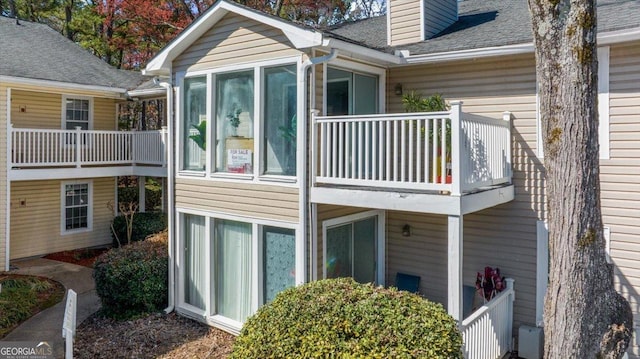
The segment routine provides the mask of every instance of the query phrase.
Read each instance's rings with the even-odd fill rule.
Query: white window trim
[[[204,177],[209,180],[221,180],[227,182],[243,182],[266,183],[283,186],[298,188],[297,177],[302,169],[297,169],[298,174],[293,176],[271,175],[262,175],[263,163],[262,139],[263,133],[263,107],[264,89],[262,85],[263,68],[296,64],[297,84],[302,82],[300,71],[302,64],[302,56],[291,56],[276,59],[224,66],[211,69],[182,72],[176,72],[176,81],[178,85],[176,89],[176,107],[175,112],[178,143],[176,147],[177,169],[176,167],[177,178],[183,178]],[[206,157],[206,171],[183,170],[184,162],[182,151],[184,130],[183,126],[184,118],[182,111],[183,94],[181,90],[184,86],[184,79],[193,77],[206,76],[207,80],[207,137],[212,140],[215,134],[213,123],[213,115],[215,103],[215,78],[217,74],[242,71],[254,70],[254,124],[253,173],[247,174],[240,174],[224,172],[218,172],[214,170],[215,165],[214,146],[207,146]],[[297,97],[297,118],[305,118],[303,98]]]
[[[66,94],[62,96],[61,111],[61,129],[66,130],[66,122],[67,100],[89,100],[88,126],[88,130],[92,130],[94,127],[94,98],[88,96],[72,95]]]
[[[609,95],[610,80],[609,76],[610,72],[610,46],[597,47],[599,64],[598,69],[598,107],[599,129],[599,159],[610,159],[610,93]],[[543,137],[541,125],[539,91],[539,85],[536,80],[536,115],[537,137],[536,142],[538,158],[544,159],[543,141]]]
[[[348,223],[367,218],[377,216],[377,236],[376,281],[376,285],[385,285],[385,272],[386,274],[385,262],[385,210],[371,210],[350,215],[330,219],[322,222],[323,254],[323,263],[326,262],[326,238],[327,228]],[[324,263],[322,268],[323,278],[326,278],[326,265]]]
[[[323,104],[322,113],[325,117],[327,113],[327,71],[328,67],[369,75],[374,75],[378,76],[378,113],[385,113],[386,85],[386,71],[385,69],[373,66],[340,59],[334,59],[327,63],[323,63],[323,77],[322,82],[323,94],[322,98]]]
[[[262,265],[261,254],[262,228],[266,226],[294,230],[296,240],[295,247],[295,268],[296,272],[295,285],[304,284],[305,255],[300,249],[304,249],[304,241],[301,237],[301,227],[296,223],[256,218],[214,211],[199,210],[176,207],[177,218],[176,223],[179,243],[178,248],[184,248],[185,242],[183,226],[184,222],[184,214],[197,215],[205,218],[205,250],[207,254],[205,266],[207,270],[205,277],[207,298],[205,298],[205,309],[202,310],[184,302],[185,295],[183,281],[185,277],[184,258],[184,251],[180,250],[176,257],[176,265],[178,269],[178,275],[176,280],[177,294],[177,308],[197,318],[202,318],[212,325],[220,327],[235,333],[239,332],[243,324],[234,320],[218,315],[214,312],[215,306],[215,286],[212,275],[214,271],[212,240],[216,220],[230,220],[248,223],[252,225],[252,272],[251,305],[253,314],[259,308],[261,293],[263,289],[261,280],[262,276],[261,271]]]
[[[60,231],[61,235],[68,235],[87,232],[91,232],[93,227],[93,180],[78,180],[76,181],[65,181],[61,182],[60,209]],[[66,185],[72,185],[75,184],[88,184],[88,193],[87,216],[87,227],[69,230],[66,229],[66,193],[65,189]]]
[[[548,284],[549,254],[549,234],[547,222],[539,220],[536,224],[537,249],[536,254],[536,326],[540,327],[544,327],[544,320],[543,316],[544,312],[544,299]],[[604,225],[603,230],[603,234],[605,241],[606,258],[607,263],[611,264],[610,251],[610,227]]]

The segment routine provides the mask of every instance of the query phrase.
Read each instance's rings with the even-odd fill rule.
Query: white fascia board
[[[59,89],[76,90],[89,91],[104,92],[107,97],[121,98],[128,91],[124,88],[119,88],[103,86],[87,85],[45,80],[8,76],[0,75],[0,83],[4,83],[11,87],[11,83],[19,85],[26,85],[35,86],[58,90]]]
[[[528,53],[533,53],[534,47],[532,43],[522,44],[502,46],[455,51],[428,54],[414,55],[405,56],[403,62],[407,64],[426,63],[434,63],[485,57],[510,55]]]
[[[208,10],[186,29],[151,60],[142,73],[146,75],[166,75],[170,74],[170,70],[171,62],[205,33],[228,13],[231,12],[270,26],[280,29],[294,46],[299,49],[317,46],[321,44],[322,35],[316,31],[303,29],[287,22],[223,0],[217,2],[213,7]]]
[[[28,169],[10,169],[8,172],[8,180],[13,181],[41,180],[58,179],[96,178],[101,177],[131,176],[167,177],[167,167],[137,166],[130,166],[96,167],[70,168],[50,168]]]
[[[433,63],[467,59],[520,54],[533,53],[535,49],[533,43],[524,43],[520,44],[482,48],[436,53],[404,56],[402,63],[408,64],[427,63]],[[640,28],[635,28],[599,33],[598,36],[598,46],[600,46],[631,41],[640,40]],[[407,49],[402,51],[408,53]]]
[[[166,97],[166,89],[162,88],[152,88],[154,89],[134,90],[128,91],[127,94],[129,97],[134,98],[138,97],[143,98],[147,98]]]
[[[322,46],[326,48],[331,48],[339,50],[340,55],[349,55],[354,58],[359,59],[367,60],[380,65],[394,65],[401,64],[402,62],[401,58],[397,56],[348,42],[333,38],[327,38],[322,41]]]

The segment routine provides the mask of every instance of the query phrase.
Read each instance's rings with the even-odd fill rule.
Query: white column
[[[448,312],[455,320],[462,321],[462,309],[463,305],[462,300],[462,273],[463,251],[463,216],[448,216],[448,299],[447,306]]]
[[[139,176],[138,179],[139,199],[138,208],[138,212],[142,213],[146,211],[145,205],[146,199],[145,200],[146,190],[145,192],[146,177],[144,176]]]
[[[453,101],[450,103],[451,107],[451,153],[451,162],[452,180],[451,195],[456,196],[460,196],[462,187],[461,182],[463,175],[461,172],[463,169],[461,165],[461,152],[463,148],[462,146],[461,133],[462,109],[461,111],[462,101]],[[443,179],[445,174],[443,172]]]

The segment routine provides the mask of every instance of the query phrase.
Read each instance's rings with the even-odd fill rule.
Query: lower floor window
[[[90,229],[91,225],[91,183],[63,183],[62,187],[63,191],[63,227],[64,231],[71,231],[81,229]]]
[[[262,225],[248,222],[183,213],[181,217],[182,249],[182,272],[180,277],[181,283],[182,302],[193,310],[225,318],[241,324],[254,312],[258,305],[271,301],[281,291],[296,284],[296,238],[294,229]]]

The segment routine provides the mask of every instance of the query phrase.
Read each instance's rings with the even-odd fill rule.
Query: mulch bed
[[[74,358],[162,358],[166,359],[219,358],[227,358],[231,352],[233,341],[235,337],[218,329],[209,327],[198,322],[171,313],[167,314],[153,314],[139,319],[124,321],[118,321],[101,317],[95,314],[87,319],[78,327],[74,347]]]
[[[43,258],[59,261],[75,264],[91,268],[93,268],[93,265],[97,257],[108,250],[108,248],[87,248],[85,249],[81,249],[59,252],[48,254]]]

